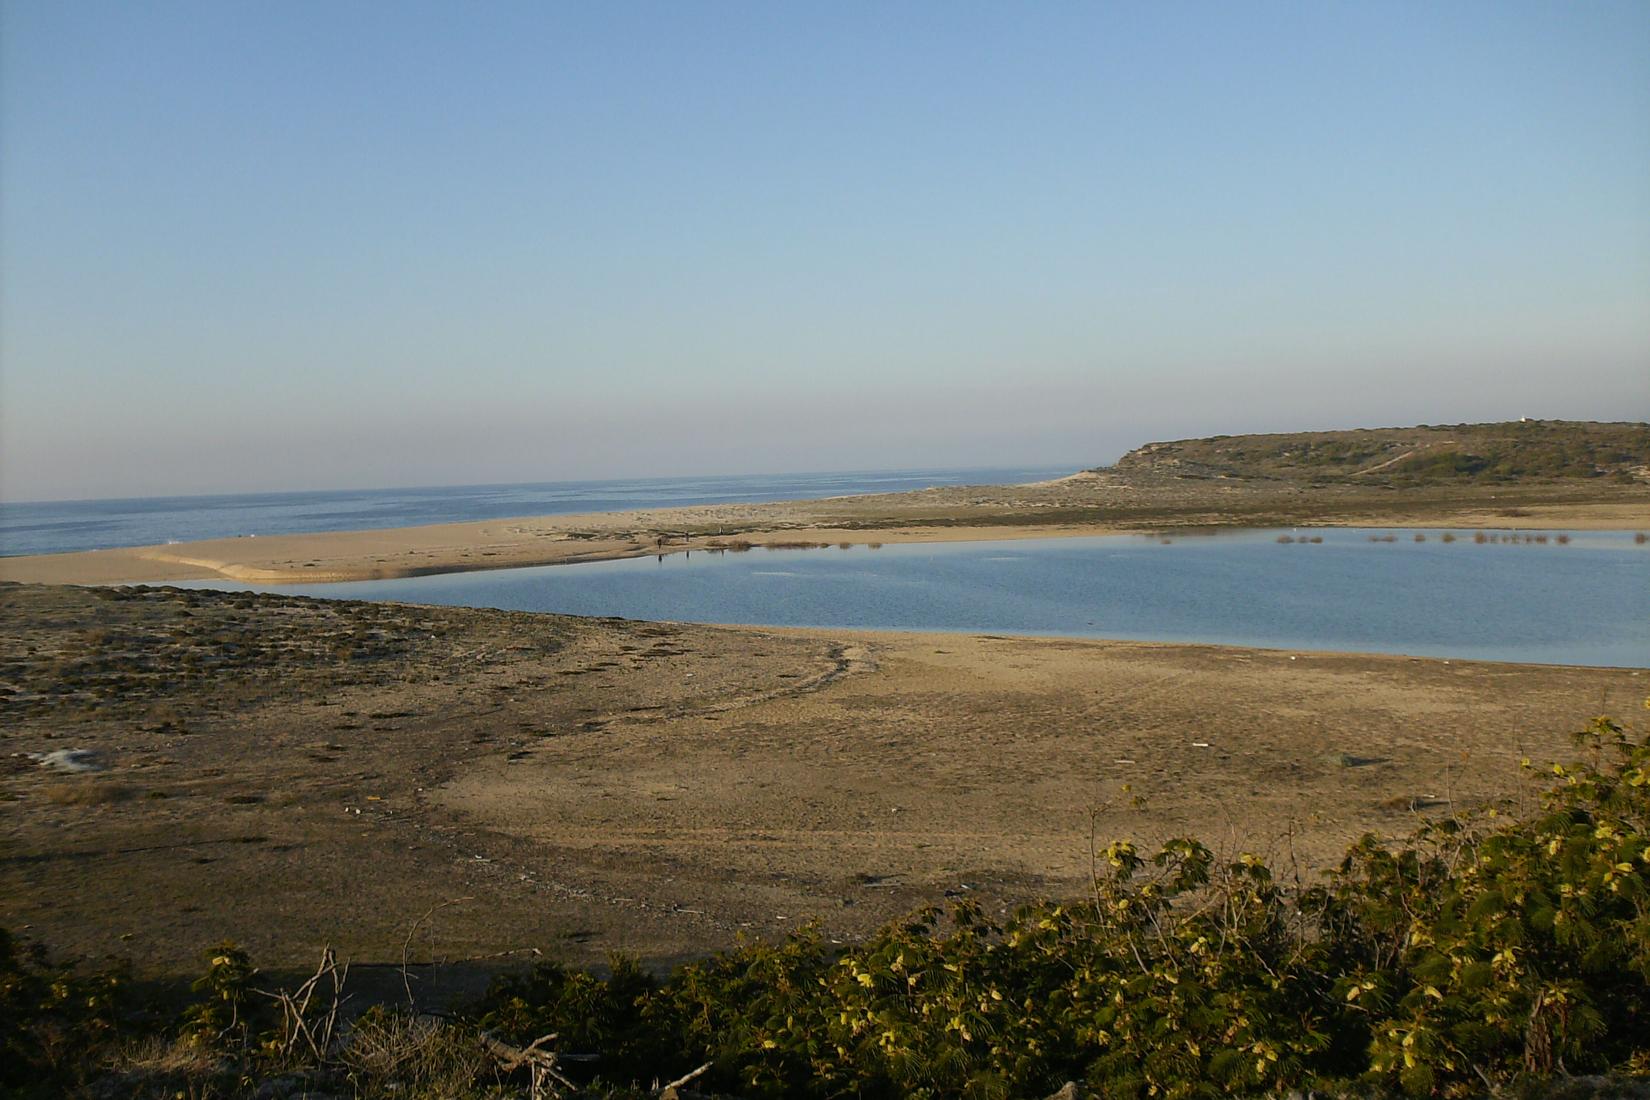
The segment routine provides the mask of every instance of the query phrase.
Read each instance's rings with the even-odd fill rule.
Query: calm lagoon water
[[[1403,531],[1395,542],[1370,541],[1381,532],[1325,528],[1322,543],[1277,543],[1278,531],[1253,531],[1160,540],[1133,536],[771,551],[678,554],[631,560],[280,589],[324,596],[699,622],[1092,637],[1585,665],[1650,667],[1650,546],[1636,545],[1630,532],[1576,533],[1569,544],[1475,544],[1468,535],[1446,545],[1430,530],[1424,543]]]
[[[1022,483],[1064,476],[1074,467],[913,470],[617,480],[395,489],[0,504],[0,555],[38,554],[227,537],[371,529],[528,516],[652,508],[719,503],[751,503],[909,490],[941,485]]]

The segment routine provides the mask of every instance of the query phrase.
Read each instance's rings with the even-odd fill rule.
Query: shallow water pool
[[[1553,535],[1488,534],[1478,543],[1471,532],[1425,532],[1319,529],[1308,531],[1252,531],[1169,538],[1123,536],[794,550],[679,553],[629,560],[278,589],[327,597],[384,600],[697,622],[1093,637],[1583,665],[1650,667],[1650,548],[1628,532],[1573,533],[1561,545]]]

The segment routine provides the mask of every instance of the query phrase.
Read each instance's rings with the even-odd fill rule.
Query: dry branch
[[[433,905],[410,926],[402,947],[401,976],[409,1008],[416,1011],[416,1003],[411,990],[409,974],[409,953],[411,943],[419,927],[430,919],[437,911],[448,906],[474,900],[472,895],[443,901]]]

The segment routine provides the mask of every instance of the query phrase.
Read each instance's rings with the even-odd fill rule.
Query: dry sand
[[[1318,486],[1093,472],[1026,486],[976,486],[757,505],[726,505],[499,520],[382,530],[253,537],[63,554],[0,558],[0,581],[83,584],[228,579],[250,583],[330,582],[588,561],[750,542],[864,543],[1062,537],[1219,526],[1307,525],[1572,530],[1650,528],[1650,487],[1582,484],[1436,490],[1372,490],[1364,487]]]
[[[538,951],[580,963],[618,947],[658,964],[724,947],[741,931],[773,937],[812,919],[841,939],[948,895],[975,897],[994,912],[1029,897],[1081,893],[1087,880],[1091,811],[1100,839],[1196,834],[1224,853],[1256,848],[1310,880],[1362,831],[1405,832],[1422,815],[1498,801],[1529,805],[1518,761],[1568,756],[1567,734],[1601,711],[1637,719],[1649,679],[1638,672],[1096,641],[722,628],[169,590],[0,587],[0,924],[72,951],[127,954],[164,973],[194,970],[198,951],[228,935],[270,967],[302,967],[329,941],[363,964],[397,964],[415,920],[445,900],[410,942],[414,960],[469,961],[425,979],[452,983]],[[88,749],[108,767],[91,775],[55,774],[27,754]]]

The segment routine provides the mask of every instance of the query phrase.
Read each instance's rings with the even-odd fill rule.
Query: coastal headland
[[[1442,527],[1462,529],[1635,529],[1650,526],[1650,425],[1532,423],[1226,437],[1144,445],[1114,465],[1047,482],[1012,486],[951,486],[909,492],[757,504],[731,504],[497,520],[379,530],[250,537],[49,555],[0,557],[0,581],[86,584],[222,579],[263,584],[332,582],[569,563],[707,549],[1055,537],[1236,527],[1303,526]]]

